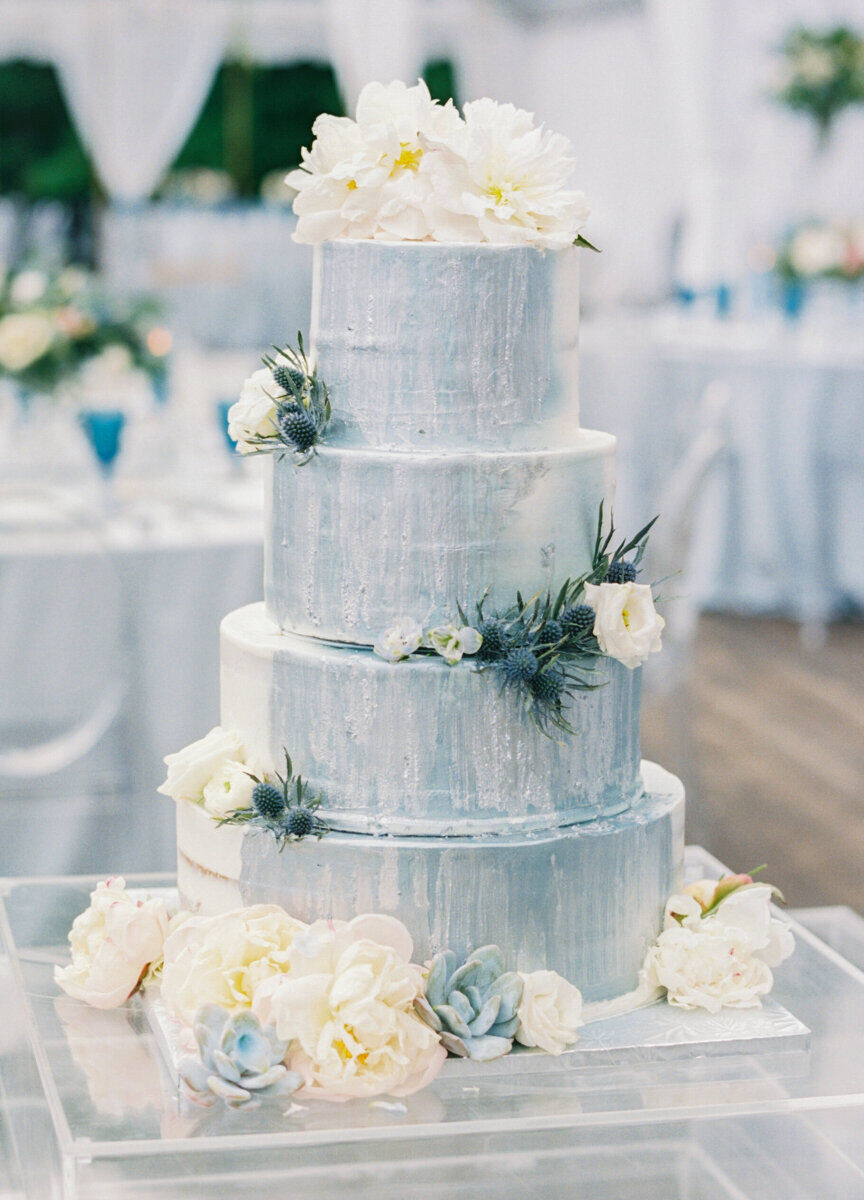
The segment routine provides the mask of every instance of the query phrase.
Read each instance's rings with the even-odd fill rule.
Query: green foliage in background
[[[301,147],[310,143],[312,122],[320,112],[344,113],[333,69],[326,65],[307,63],[285,66],[261,66],[237,61],[224,63],[217,73],[201,113],[174,165],[179,168],[206,167],[227,171],[239,196],[256,196],[262,179],[271,171],[292,167],[299,161]],[[92,196],[96,187],[88,160],[68,115],[55,71],[51,66],[16,62],[0,64],[0,125],[4,131],[0,145],[0,192],[20,195],[27,199],[81,200]],[[442,100],[454,96],[454,76],[450,62],[430,62],[423,74],[433,95]]]

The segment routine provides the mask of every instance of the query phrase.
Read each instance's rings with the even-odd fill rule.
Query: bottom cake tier
[[[642,764],[645,796],[620,815],[542,833],[453,837],[387,837],[335,831],[280,847],[266,830],[217,825],[202,808],[184,801],[178,805],[178,881],[183,904],[207,914],[257,903],[276,903],[307,923],[322,917],[349,919],[365,911],[395,914],[411,930],[417,962],[447,947],[462,955],[482,944],[497,942],[514,968],[524,971],[553,969],[578,986],[587,1002],[606,1000],[634,990],[646,950],[661,929],[665,900],[680,886],[684,853],[684,790],[681,781],[654,763]]]

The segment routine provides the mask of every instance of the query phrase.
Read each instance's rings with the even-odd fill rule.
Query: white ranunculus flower
[[[156,898],[137,900],[126,893],[124,879],[116,877],[99,884],[91,894],[89,907],[74,920],[69,936],[72,962],[65,968],[55,967],[54,979],[68,995],[102,1009],[117,1007],[124,1003],[135,990],[149,967],[161,958],[170,918],[165,902]]]
[[[841,230],[829,225],[816,225],[803,227],[794,235],[789,250],[789,259],[794,270],[803,277],[813,277],[841,268],[846,256],[846,240]]]
[[[464,655],[473,655],[478,652],[482,644],[482,637],[478,631],[468,626],[458,627],[452,624],[431,629],[428,635],[429,642],[433,649],[451,666],[457,664]]]
[[[428,213],[434,239],[444,241],[483,241],[522,244],[561,249],[572,244],[590,213],[583,193],[566,189],[572,167],[567,139],[534,126],[533,115],[510,104],[499,104],[487,98],[464,105],[465,125],[442,142],[441,153],[430,158],[429,169],[432,193]]]
[[[229,762],[243,762],[246,756],[242,740],[237,732],[217,725],[204,737],[175,753],[167,755],[164,760],[168,769],[166,781],[157,789],[160,794],[169,796],[176,801],[187,800],[194,803],[202,803],[204,796],[204,790],[219,768]]]
[[[268,368],[260,368],[244,381],[238,401],[228,410],[228,435],[235,441],[238,452],[242,454],[254,453],[258,447],[251,438],[275,436],[276,432],[275,420],[277,413],[276,399],[281,398],[282,393]]]
[[[527,974],[519,973],[523,983],[523,992],[517,1013],[520,1022],[515,1035],[517,1041],[528,1047],[538,1047],[549,1054],[558,1055],[578,1040],[577,1030],[581,1026],[582,998],[580,990],[553,971],[542,970]]]
[[[25,312],[21,313],[11,313],[0,319],[0,366],[13,373],[25,370],[41,358],[51,347],[55,337],[55,328],[48,317],[38,312]]]
[[[251,775],[262,777],[262,773],[243,762],[229,760],[219,765],[203,789],[203,807],[213,818],[222,819],[239,810],[251,807],[255,782]]]
[[[374,653],[390,662],[397,662],[412,655],[420,646],[424,637],[424,631],[421,625],[409,618],[403,617],[393,626],[383,632],[373,646]]]
[[[706,918],[699,927],[675,923],[663,931],[648,952],[642,972],[643,983],[667,988],[667,998],[670,1004],[687,1009],[703,1008],[716,1014],[724,1007],[759,1007],[762,996],[769,992],[773,983],[772,972],[765,961],[752,955],[745,937],[735,937],[735,932]]]
[[[599,585],[585,584],[585,603],[595,610],[594,632],[602,652],[616,659],[630,669],[640,666],[650,654],[661,650],[661,635],[666,621],[656,612],[650,586],[631,582],[621,584],[605,582]]]
[[[10,298],[13,304],[20,307],[25,307],[37,303],[45,293],[47,285],[46,276],[40,271],[36,269],[28,269],[22,271],[13,278],[10,288]]]
[[[387,1094],[405,1096],[424,1087],[438,1072],[447,1054],[437,1035],[416,1015],[413,1003],[424,987],[421,969],[409,961],[413,946],[407,929],[393,917],[370,915],[357,917],[352,922],[318,921],[293,940],[286,972],[262,983],[256,990],[252,1010],[263,1024],[274,1024],[279,1037],[290,1042],[285,1061],[289,1069],[298,1072],[305,1081],[300,1095],[332,1100]]]
[[[737,939],[745,939],[750,952],[771,967],[777,966],[794,951],[794,938],[788,926],[771,915],[772,891],[767,884],[754,883],[737,889],[721,901],[715,913],[704,919],[704,924],[712,923],[734,933]]]
[[[251,1008],[255,992],[268,978],[286,971],[292,941],[307,928],[278,906],[260,904],[211,917],[190,917],[169,935],[165,943],[160,992],[169,1009],[180,1019],[191,1025],[199,1009],[206,1004],[216,1004],[233,1013]]]

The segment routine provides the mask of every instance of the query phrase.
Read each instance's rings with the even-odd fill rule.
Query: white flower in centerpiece
[[[189,917],[166,939],[161,980],[161,994],[169,1009],[189,1025],[205,1004],[215,1004],[233,1013],[251,1008],[254,994],[264,981],[287,970],[292,941],[307,928],[278,906],[260,904],[210,917]]]
[[[161,794],[169,796],[176,801],[187,800],[193,803],[202,803],[205,788],[220,767],[229,762],[242,762],[245,758],[245,752],[241,736],[235,731],[216,726],[204,737],[192,743],[178,752],[167,755],[163,760],[168,768],[167,778],[157,790]]]
[[[383,632],[373,646],[374,652],[389,662],[397,662],[410,656],[420,647],[424,637],[424,631],[421,625],[409,618],[403,617],[393,626]]]
[[[257,987],[252,1010],[264,1025],[275,1025],[278,1036],[290,1043],[285,1064],[305,1080],[300,1094],[334,1101],[385,1094],[405,1096],[427,1085],[437,1074],[447,1054],[436,1033],[415,1014],[414,1001],[423,991],[422,969],[410,962],[413,944],[405,927],[393,917],[368,915],[349,921],[317,921],[293,941],[286,972]]]
[[[474,655],[479,651],[483,640],[479,632],[473,628],[467,626],[459,627],[452,624],[431,629],[428,635],[429,642],[433,649],[450,665],[456,665],[464,655]]]
[[[51,347],[55,338],[55,327],[48,317],[39,312],[25,312],[21,313],[11,313],[0,319],[0,366],[13,373],[25,370],[41,358]]]
[[[101,1009],[113,1008],[123,1004],[137,988],[148,969],[161,958],[170,918],[165,902],[157,898],[136,900],[126,892],[124,879],[116,877],[98,884],[90,897],[90,906],[75,919],[69,934],[72,962],[64,968],[55,967],[54,976],[56,982],[68,995]]]
[[[734,882],[748,877],[736,876],[714,884],[714,895],[721,886],[733,887],[712,911],[713,896],[703,880],[688,892],[670,897],[666,907],[664,930],[649,951],[641,975],[650,985],[665,987],[670,1004],[685,1008],[704,1008],[716,1013],[723,1007],[756,1007],[774,984],[771,968],[780,964],[794,949],[794,938],[786,925],[771,916],[772,889],[768,885]]]
[[[239,399],[228,411],[228,434],[236,443],[236,450],[242,454],[254,453],[258,448],[252,438],[276,436],[275,420],[277,413],[276,399],[281,398],[282,393],[268,368],[260,368],[244,381]]]
[[[429,217],[433,238],[444,241],[482,241],[523,244],[547,248],[562,248],[571,245],[588,218],[589,210],[584,194],[566,189],[572,166],[567,139],[535,126],[532,113],[486,98],[464,105],[464,126],[443,142],[441,154],[430,159],[429,170],[432,190]]]
[[[593,631],[602,652],[616,659],[631,670],[640,666],[650,654],[661,650],[661,635],[666,622],[656,611],[650,586],[628,582],[619,584],[605,582],[598,585],[585,584],[585,603],[596,611]]]
[[[516,1014],[520,1022],[515,1035],[516,1040],[526,1047],[538,1047],[549,1054],[558,1055],[578,1040],[578,1029],[581,1025],[582,999],[580,990],[553,971],[542,970],[527,974],[519,973],[523,983],[523,995]]]
[[[827,224],[806,226],[795,233],[789,248],[789,260],[796,273],[803,277],[813,277],[835,270],[840,270],[846,258],[847,246],[845,235],[838,229]]]
[[[213,817],[217,819],[225,818],[237,811],[251,807],[255,781],[251,776],[263,777],[263,771],[241,761],[228,760],[219,766],[203,789],[203,808]]]
[[[10,299],[14,306],[26,307],[37,303],[44,296],[47,286],[47,278],[41,271],[34,269],[26,269],[17,274],[12,281],[10,288]]]
[[[834,57],[828,49],[812,45],[801,47],[795,55],[793,60],[795,74],[808,85],[817,87],[824,84],[833,79],[837,72]]]

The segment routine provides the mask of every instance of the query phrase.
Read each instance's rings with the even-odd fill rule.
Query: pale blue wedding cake
[[[191,794],[178,802],[178,881],[185,904],[210,913],[259,902],[277,903],[304,921],[370,912],[394,914],[410,929],[420,960],[446,948],[463,955],[482,943],[497,943],[522,972],[546,967],[577,983],[587,1001],[605,1000],[635,990],[645,953],[662,928],[664,903],[682,881],[684,796],[679,780],[639,757],[640,668],[603,638],[599,599],[588,632],[594,656],[571,653],[570,631],[587,597],[631,583],[636,569],[607,560],[596,573],[598,515],[612,512],[615,438],[579,427],[577,379],[578,248],[339,237],[316,246],[309,354],[315,377],[290,356],[268,360],[279,408],[246,448],[270,448],[263,602],[233,612],[222,622],[222,726],[241,748],[233,753],[256,779],[272,778],[288,751],[306,794],[321,801],[292,832],[256,799],[243,810],[255,819],[218,822],[234,810]],[[308,384],[327,390],[329,421],[310,446],[296,436]],[[587,581],[576,606],[554,608],[568,580]],[[574,686],[566,674],[574,664],[585,671]],[[621,633],[633,632],[624,606]]]

